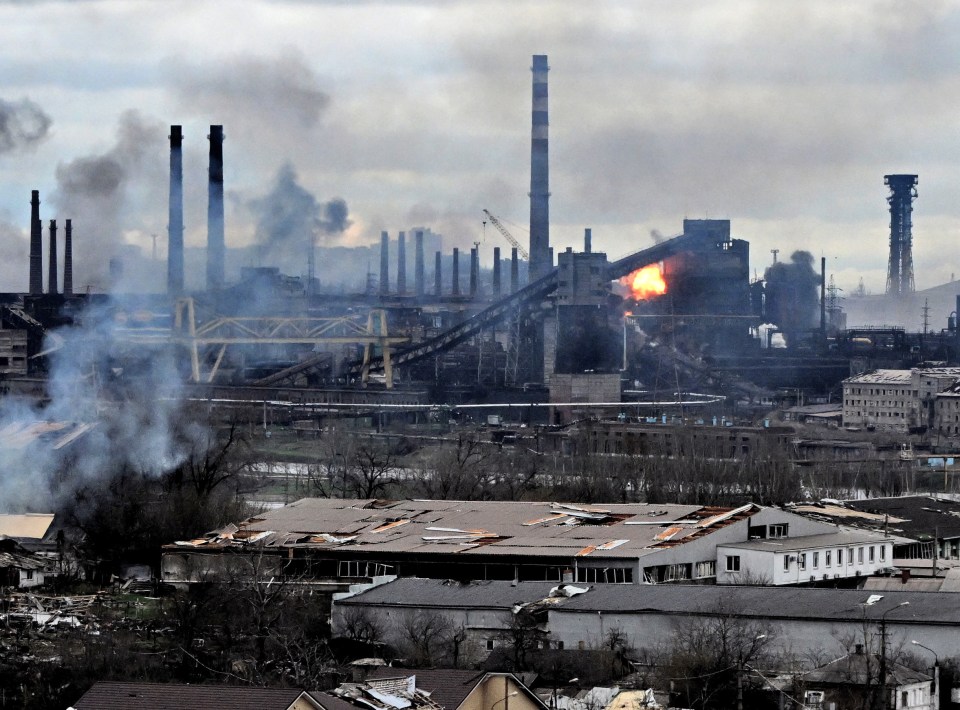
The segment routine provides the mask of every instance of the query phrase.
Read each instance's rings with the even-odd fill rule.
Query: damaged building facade
[[[805,538],[838,533],[838,527],[780,510],[750,504],[736,508],[642,503],[589,506],[536,502],[409,500],[405,501],[304,499],[201,537],[164,546],[161,567],[164,582],[182,585],[227,572],[244,556],[261,555],[272,574],[293,575],[340,592],[352,584],[387,575],[461,580],[538,581],[622,585],[671,582],[728,583],[739,579],[728,570],[727,554],[718,549],[762,540],[774,550],[788,542],[802,545]],[[881,568],[879,564],[844,567],[844,577],[867,576]],[[888,545],[881,534],[873,534],[875,546]]]

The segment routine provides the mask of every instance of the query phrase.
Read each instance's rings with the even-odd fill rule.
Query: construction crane
[[[499,219],[494,216],[490,211],[484,208],[483,211],[487,216],[489,220],[494,226],[513,247],[517,249],[519,255],[525,260],[529,261],[529,254],[513,236],[502,224]]]

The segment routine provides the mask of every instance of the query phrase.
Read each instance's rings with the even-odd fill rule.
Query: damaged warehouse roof
[[[310,499],[266,512],[197,539],[177,542],[171,548],[217,549],[255,545],[280,548],[301,547],[382,553],[455,553],[461,555],[520,555],[524,556],[634,558],[680,544],[753,515],[759,508],[750,504],[739,508],[635,503],[586,506],[544,502],[516,502],[409,500],[405,501]]]

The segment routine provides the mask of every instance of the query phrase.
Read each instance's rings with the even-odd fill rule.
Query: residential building
[[[325,707],[303,690],[259,688],[247,686],[205,685],[124,682],[97,682],[68,710],[181,710],[196,710],[200,708],[228,708],[232,710],[334,710]]]
[[[934,423],[934,404],[938,394],[952,386],[960,377],[960,367],[931,367],[908,370],[891,370],[881,369],[847,378],[843,383],[843,426],[874,428],[884,430],[904,432],[913,427],[932,427]]]
[[[310,694],[328,710],[347,710],[343,706],[368,710],[394,710],[401,708],[432,710],[489,710],[494,707],[505,706],[514,710],[548,710],[542,701],[513,674],[451,669],[401,669],[387,667],[377,669],[362,682],[344,683],[328,693],[315,692]]]
[[[46,582],[47,564],[41,559],[27,550],[14,539],[0,537],[0,587],[13,587],[19,589],[27,589],[39,586]]]
[[[894,710],[934,710],[938,707],[934,678],[895,662],[892,658],[883,659],[880,655],[864,652],[862,646],[858,646],[856,652],[844,656],[804,674],[797,685],[802,689],[804,707],[808,710],[839,710],[856,707],[876,707],[881,692],[887,694],[886,704],[881,702],[880,706]],[[882,692],[880,675],[884,670],[886,677],[884,681],[885,688]]]

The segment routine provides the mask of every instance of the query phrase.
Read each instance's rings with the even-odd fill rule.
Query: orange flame
[[[653,264],[642,268],[622,278],[621,282],[631,290],[632,297],[636,300],[644,300],[665,294],[667,290],[667,285],[661,273],[659,265]]]

